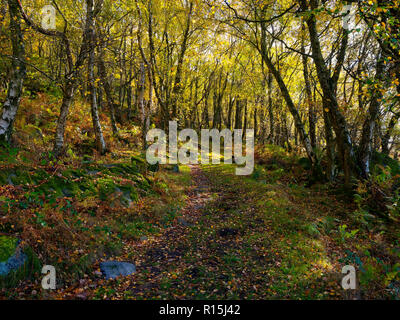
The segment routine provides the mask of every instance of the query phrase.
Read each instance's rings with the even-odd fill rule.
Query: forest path
[[[122,255],[116,258],[120,261],[132,261],[136,264],[137,272],[130,276],[108,281],[100,279],[88,286],[72,291],[80,293],[73,298],[96,299],[287,299],[339,298],[342,294],[338,279],[340,271],[336,248],[324,239],[318,240],[312,235],[303,231],[309,224],[308,205],[313,205],[319,194],[314,195],[313,202],[303,196],[304,190],[297,196],[295,191],[281,184],[260,182],[248,177],[235,176],[233,165],[211,165],[207,166],[191,166],[192,186],[188,188],[186,204],[177,215],[172,224],[164,229],[163,233],[138,242],[126,244]]]
[[[173,226],[169,227],[165,231],[160,237],[144,241],[139,248],[140,253],[137,257],[138,273],[134,276],[139,278],[135,284],[129,286],[129,291],[137,298],[184,298],[186,294],[179,295],[171,293],[171,295],[168,294],[169,286],[175,286],[179,287],[179,282],[184,275],[188,280],[197,275],[197,269],[195,265],[188,264],[185,258],[190,251],[197,236],[193,237],[193,232],[195,232],[207,205],[212,200],[211,187],[209,180],[198,165],[190,165],[192,181],[192,185],[187,192],[186,206],[180,212]],[[200,257],[202,249],[195,247],[194,256]],[[160,291],[160,295],[155,294]]]

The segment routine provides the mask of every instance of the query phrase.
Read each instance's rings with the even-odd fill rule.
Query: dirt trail
[[[142,241],[133,248],[128,249],[135,252],[134,262],[137,264],[137,273],[128,279],[129,287],[119,288],[118,291],[125,290],[129,290],[135,298],[141,297],[146,298],[158,298],[152,294],[161,289],[163,278],[170,276],[173,270],[182,270],[187,269],[183,258],[188,251],[191,244],[188,235],[196,225],[203,212],[205,205],[211,200],[210,187],[210,182],[204,174],[199,166],[190,166],[192,178],[192,186],[187,192],[188,197],[186,202],[186,206],[181,211],[171,227],[166,228],[161,236]]]
[[[152,242],[148,242],[144,244],[142,249],[145,249],[147,258],[144,262],[144,265],[152,265],[157,259],[161,258],[170,261],[174,260],[184,254],[182,246],[177,246],[175,251],[171,251],[171,244],[184,243],[190,227],[196,224],[200,215],[202,214],[202,210],[206,204],[211,199],[210,194],[210,183],[202,171],[199,166],[191,166],[191,171],[193,186],[187,191],[188,197],[185,208],[183,208],[178,217],[174,222],[173,226],[166,229],[161,237]]]
[[[98,276],[97,279],[90,279],[77,287],[68,289],[71,299],[179,299],[252,299],[287,298],[325,297],[337,284],[323,266],[316,265],[322,258],[326,258],[316,245],[310,249],[310,242],[304,240],[297,230],[282,229],[289,224],[291,216],[284,212],[279,202],[276,207],[269,204],[269,211],[265,210],[263,201],[260,209],[248,203],[262,199],[273,191],[259,190],[261,185],[253,185],[251,181],[244,181],[220,169],[211,168],[204,171],[198,166],[191,166],[192,186],[188,188],[186,203],[171,224],[164,229],[161,234],[137,241],[125,243],[124,252],[116,260],[136,263],[137,272],[130,276],[107,281]],[[278,194],[274,192],[277,201],[281,200]],[[313,279],[307,276],[313,272]]]

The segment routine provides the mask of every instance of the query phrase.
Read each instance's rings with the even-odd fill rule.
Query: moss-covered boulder
[[[4,236],[0,236],[0,276],[5,277],[9,275],[12,271],[18,271],[25,263],[27,257],[18,246],[18,239],[12,237]]]

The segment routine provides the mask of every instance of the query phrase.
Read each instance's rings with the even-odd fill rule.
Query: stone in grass
[[[179,173],[180,171],[179,166],[178,165],[174,165],[173,170],[174,173]]]
[[[100,265],[100,269],[103,275],[107,280],[112,279],[114,279],[121,276],[128,276],[136,272],[136,266],[133,264],[125,262],[112,261],[108,261],[106,262],[102,262]]]
[[[19,269],[25,264],[27,257],[22,251],[20,247],[18,247],[18,240],[13,238],[4,236],[0,236],[0,276],[7,276],[10,272],[15,271]]]
[[[131,208],[131,207],[133,203],[133,199],[131,198],[130,191],[124,191],[117,187],[116,186],[115,191],[111,196],[111,197],[116,200],[112,201],[111,206],[113,208],[118,207],[127,208]]]

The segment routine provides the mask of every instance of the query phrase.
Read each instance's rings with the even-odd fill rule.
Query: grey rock
[[[136,267],[134,264],[125,262],[111,261],[106,261],[108,262],[103,262],[100,264],[100,268],[103,275],[106,279],[114,279],[121,276],[128,276],[136,272]]]
[[[0,262],[0,276],[7,276],[10,272],[15,271],[22,267],[25,263],[27,259],[27,256],[23,253],[21,249],[17,247],[15,254],[8,259],[8,260],[4,262]]]
[[[178,165],[174,165],[173,170],[173,172],[178,173],[180,172],[179,166]]]
[[[117,207],[121,206],[125,208],[130,208],[133,202],[129,191],[122,191],[120,188],[116,187],[115,189],[115,193],[120,194],[121,194],[111,205],[111,207]]]

